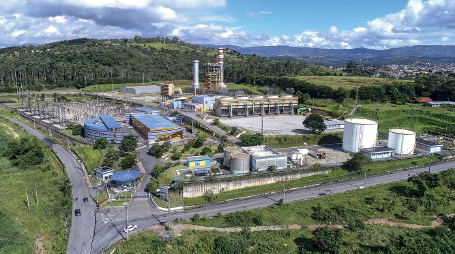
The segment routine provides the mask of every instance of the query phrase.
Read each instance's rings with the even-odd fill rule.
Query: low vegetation
[[[0,117],[0,173],[3,183],[0,187],[0,218],[1,222],[0,233],[0,253],[34,253],[36,243],[42,246],[47,253],[65,253],[67,246],[67,235],[70,225],[70,215],[72,207],[71,198],[71,186],[65,170],[57,158],[44,143],[38,142],[33,137],[20,127]],[[16,139],[11,135],[6,134],[5,129],[11,128],[20,136]],[[28,191],[30,208],[27,203],[25,187]],[[35,194],[35,183],[38,191],[38,201]],[[4,151],[16,151],[14,156]]]

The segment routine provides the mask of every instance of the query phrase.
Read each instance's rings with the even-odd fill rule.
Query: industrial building
[[[263,96],[255,95],[251,97],[245,96],[239,96],[235,98],[229,97],[221,97],[215,99],[215,105],[213,111],[217,117],[250,116],[259,115],[263,114],[268,115],[272,114],[276,115],[285,114],[292,114],[297,113],[298,98],[290,95],[282,95],[279,97],[276,95],[270,95],[265,98]]]
[[[153,85],[149,85],[151,86],[138,86],[126,87],[122,87],[120,88],[120,92],[132,94],[152,93],[159,93],[161,92],[161,88],[159,86]]]
[[[250,168],[250,161],[251,163],[250,155],[246,153],[241,149],[237,147],[227,147],[224,151],[224,159],[223,164],[230,167],[231,172],[235,174],[245,174],[249,172]]]
[[[197,156],[187,157],[187,166],[190,168],[199,167],[203,167],[210,166],[210,162],[211,158],[208,156],[202,155],[204,156]]]
[[[189,111],[205,111],[202,104],[197,103],[193,103],[192,102],[188,103],[183,103],[183,109]]]
[[[242,147],[245,152],[250,155],[251,159],[251,166],[254,172],[267,170],[271,166],[275,166],[275,170],[281,170],[287,168],[287,155],[277,153],[277,152],[265,145],[260,146],[256,146]]]
[[[202,95],[200,96],[192,96],[191,101],[192,102],[189,102],[183,103],[183,108],[184,110],[193,111],[208,111],[213,109],[213,106],[215,102],[216,97],[212,96]]]
[[[183,128],[163,117],[159,115],[151,114],[144,114],[134,113],[130,114],[131,118],[131,123],[136,130],[147,140],[149,147],[157,142],[162,141],[168,141],[170,142],[180,140],[183,138],[183,134],[184,132]]]
[[[375,146],[377,137],[377,132],[378,126],[377,122],[371,120],[363,119],[346,119],[345,122],[342,147],[343,151],[350,153],[358,153],[361,148],[371,148]]]
[[[416,151],[427,153],[437,153],[441,152],[442,148],[443,145],[438,143],[436,140],[436,138],[417,138],[416,141]]]
[[[365,155],[369,158],[374,159],[372,160],[379,159],[384,159],[389,158],[393,156],[395,152],[395,149],[387,147],[372,147],[370,148],[361,148],[360,150],[365,153]]]
[[[124,137],[129,135],[127,128],[123,128],[111,115],[102,115],[98,118],[92,118],[85,121],[84,120],[85,136],[87,140],[94,142],[98,139],[102,138],[106,138],[110,143],[114,143],[119,144]]]
[[[435,102],[431,101],[433,102],[427,102],[423,103],[424,106],[435,107],[440,107],[444,105],[448,105],[455,106],[455,102],[449,101],[433,101]]]
[[[114,173],[114,169],[104,166],[103,167],[95,169],[94,168],[95,176],[98,178],[103,180],[107,180],[111,178]]]
[[[161,92],[161,96],[171,96],[175,94],[182,94],[182,89],[179,87],[175,87],[173,83],[161,83],[160,92]]]
[[[343,129],[345,124],[345,122],[340,120],[330,120],[328,121],[324,121],[327,130],[336,129]]]
[[[414,150],[416,146],[416,136],[415,132],[409,130],[401,129],[390,129],[389,131],[388,138],[388,142],[387,146],[395,150],[395,155],[409,155],[414,153]]]

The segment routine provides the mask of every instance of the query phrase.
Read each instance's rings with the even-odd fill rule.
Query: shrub
[[[179,152],[175,152],[172,156],[171,159],[174,160],[180,160],[181,156],[182,158],[182,153],[178,151]],[[180,162],[180,161],[178,162],[179,164]],[[177,164],[177,162],[175,163]]]
[[[213,125],[217,126],[218,124],[219,126],[220,122],[218,118],[215,118],[213,121]]]
[[[208,146],[206,146],[202,149],[201,154],[202,155],[207,155],[211,156],[212,155],[212,151],[210,147]]]
[[[136,157],[133,155],[128,155],[120,161],[120,166],[121,166],[123,170],[130,168],[136,164]]]
[[[138,140],[131,135],[127,135],[129,136],[124,137],[121,142],[120,149],[126,152],[129,152],[134,150],[137,146],[137,144]]]
[[[100,138],[95,141],[94,149],[104,149],[106,148],[108,144],[108,140],[105,138]]]
[[[200,217],[201,216],[197,213],[195,214],[194,215],[192,220],[195,222],[199,221]]]
[[[112,167],[112,166],[114,162],[114,161],[108,158],[105,158],[103,161],[102,166]]]

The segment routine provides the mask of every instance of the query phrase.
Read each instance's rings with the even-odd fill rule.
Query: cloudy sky
[[[55,41],[79,38],[131,38],[137,35],[144,37],[155,37],[155,27],[158,36],[162,36],[165,28],[167,38],[177,36],[181,39],[191,43],[202,44],[250,46],[271,45],[286,45],[304,47],[329,48],[355,48],[362,47],[379,49],[426,44],[441,45],[455,45],[455,0],[377,0],[373,1],[357,0],[217,0],[2,0],[0,4],[0,47],[29,43],[42,44]]]

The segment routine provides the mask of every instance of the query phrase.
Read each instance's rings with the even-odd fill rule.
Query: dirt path
[[[172,231],[166,231],[163,225],[152,227],[152,230],[156,232],[161,236],[173,237],[182,236],[181,232],[184,230],[216,231],[223,232],[242,232],[242,227],[221,228],[213,227],[209,227],[187,224],[183,224],[171,223]],[[439,217],[435,217],[435,221],[432,221],[431,226],[425,226],[414,224],[390,221],[386,218],[380,219],[373,219],[365,222],[365,224],[370,225],[380,225],[397,226],[420,229],[421,228],[437,227],[444,223],[443,218]],[[302,226],[295,224],[291,225],[282,227],[278,226],[264,226],[248,227],[250,231],[274,230],[291,229],[301,229]],[[306,226],[309,230],[313,231],[320,227],[325,227],[327,224],[315,224]],[[347,225],[327,225],[331,229],[338,228],[340,229],[347,228]]]
[[[14,130],[12,127],[7,125],[3,123],[2,125],[3,125],[11,130],[12,133],[15,139],[19,138],[19,136]],[[7,132],[9,135],[8,131]]]

